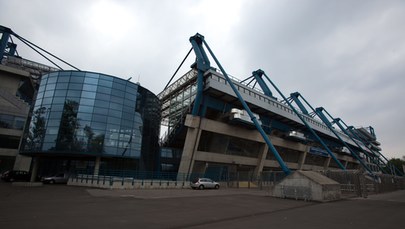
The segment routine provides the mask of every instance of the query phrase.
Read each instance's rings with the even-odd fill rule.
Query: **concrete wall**
[[[15,95],[20,85],[21,80],[30,77],[29,73],[25,71],[2,65],[0,65],[0,114],[4,114],[22,117],[27,118],[29,111],[29,105]],[[15,163],[13,169],[20,170],[24,170],[29,171],[31,163],[31,158],[22,156],[18,154],[19,149],[0,148],[0,156],[6,156],[15,157]],[[21,138],[23,135],[23,131],[14,129],[0,128],[0,135],[13,137],[14,138]]]
[[[197,161],[202,162],[217,163],[233,165],[237,165],[254,166],[254,173],[256,176],[262,172],[264,168],[269,169],[277,169],[280,167],[277,161],[266,159],[268,148],[259,132],[254,129],[248,129],[237,125],[233,125],[213,120],[187,115],[185,124],[188,128],[184,147],[179,169],[178,173],[185,173],[185,174],[196,171],[201,172],[202,168],[194,168],[194,162]],[[202,131],[207,131],[228,136],[240,138],[260,143],[258,151],[260,152],[257,158],[224,154],[212,152],[198,151],[198,146],[200,141]],[[297,170],[301,169],[310,170],[323,170],[329,168],[330,158],[325,158],[325,162],[320,165],[305,164],[305,161],[309,146],[299,142],[287,140],[276,136],[271,135],[269,137],[273,144],[273,145],[282,147],[300,152],[299,159],[297,162],[285,162],[290,169]],[[345,155],[336,155],[337,158],[344,161],[358,163],[352,158]],[[216,147],[223,149],[228,142],[216,142]]]
[[[341,198],[341,193],[340,184],[319,173],[312,171],[297,171],[292,174],[288,176],[280,182],[273,187],[271,194],[273,196],[283,198],[289,198],[305,200],[318,201],[322,202],[338,200]]]

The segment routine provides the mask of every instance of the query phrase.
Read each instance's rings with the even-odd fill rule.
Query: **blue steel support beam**
[[[195,36],[190,37],[189,41],[191,42],[194,51],[196,56],[196,60],[197,76],[197,89],[196,96],[194,104],[192,111],[192,115],[194,116],[198,116],[202,99],[203,87],[204,79],[203,81],[204,73],[210,68],[210,64],[209,59],[202,46],[204,40],[204,36],[201,36],[203,35],[197,33]]]
[[[316,113],[318,116],[328,127],[334,134],[343,144],[344,146],[348,148],[351,153],[361,164],[370,174],[373,174],[373,172],[359,157],[356,152],[349,147],[345,141],[339,136],[332,126],[332,125],[325,115],[323,113],[324,108],[320,107],[315,109]],[[325,112],[330,115],[326,110]]]
[[[375,158],[373,157],[371,157],[368,152],[363,150],[359,143],[352,137],[342,125],[340,122],[341,121],[343,121],[339,118],[334,118],[333,121],[334,123],[338,125],[338,126],[342,131],[343,132],[357,145],[359,149],[360,149],[366,154],[368,158],[373,159]],[[379,168],[382,171],[386,171],[379,165],[381,164],[377,163],[376,164]],[[371,148],[370,151],[372,151]]]
[[[336,123],[343,132],[359,147],[362,151],[363,152],[371,159],[371,158],[367,151],[362,150],[362,149],[358,143],[351,137],[346,130],[340,123],[341,120],[344,123],[340,118],[336,118],[336,119],[326,110],[323,107],[323,111],[332,119],[334,123]],[[376,163],[380,170],[384,171],[380,166],[378,163]],[[367,146],[366,146],[370,151],[375,152],[372,149]],[[378,159],[380,159],[379,157]]]
[[[347,128],[353,136],[354,136],[367,148],[373,152],[379,154],[376,156],[380,156],[384,158],[387,162],[386,164],[385,162],[378,157],[379,160],[385,165],[389,168],[391,169],[390,165],[389,167],[390,163],[389,160],[381,153],[379,151],[375,151],[370,148],[357,134],[353,129],[355,128],[352,126],[348,126],[342,119],[342,122]],[[404,175],[394,164],[393,166],[397,174],[401,175],[399,176],[404,176]]]
[[[270,89],[265,82],[262,77],[264,75],[264,71],[260,69],[257,70],[252,72],[253,77],[255,78],[257,83],[258,83],[265,95],[270,96],[268,97],[273,97],[272,93]]]
[[[5,53],[8,43],[11,33],[12,35],[12,30],[6,27],[0,25],[0,32],[2,36],[1,35],[0,46],[0,62],[5,54]]]
[[[237,89],[232,81],[219,62],[210,48],[207,43],[203,40],[203,42],[207,49],[219,68],[229,84],[241,103],[244,109],[246,110],[250,117],[252,121],[261,135],[276,159],[284,173],[288,175],[292,172],[291,171],[284,162],[274,146],[271,142],[269,138],[255,117],[247,104],[244,100],[242,96]]]
[[[296,103],[302,112],[303,113],[307,115],[309,115],[309,113],[305,107],[299,99],[300,94],[299,92],[295,92],[290,94],[290,98]]]
[[[345,167],[336,157],[326,144],[316,133],[310,126],[304,118],[302,114],[297,111],[283,94],[278,88],[270,79],[264,72],[264,75],[266,78],[277,91],[283,98],[283,99],[295,113],[300,119],[304,124],[310,132],[320,143],[332,158],[342,170],[346,171],[346,169]],[[310,105],[309,106],[312,108]]]

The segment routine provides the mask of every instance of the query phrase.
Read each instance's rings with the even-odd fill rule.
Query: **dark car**
[[[10,170],[5,172],[4,172],[1,177],[1,179],[7,182],[22,181],[30,182],[31,175],[30,173],[26,171],[16,170]]]
[[[44,183],[55,184],[66,184],[68,181],[69,177],[68,175],[63,173],[60,173],[53,176],[50,176],[44,177],[40,180]]]

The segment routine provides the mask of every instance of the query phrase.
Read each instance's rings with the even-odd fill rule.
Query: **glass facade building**
[[[101,157],[104,162],[102,166],[108,167],[114,160],[131,161],[129,169],[152,171],[158,169],[160,117],[160,101],[154,94],[137,84],[115,77],[97,73],[78,71],[61,71],[43,75],[35,103],[29,128],[26,132],[26,136],[22,153],[27,155],[36,156],[65,158],[90,158]]]

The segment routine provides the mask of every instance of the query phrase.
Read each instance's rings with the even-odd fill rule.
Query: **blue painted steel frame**
[[[361,151],[367,155],[370,159],[373,159],[373,157],[370,157],[367,151],[362,150],[362,148],[355,139],[352,138],[352,137],[346,130],[342,125],[340,122],[342,120],[339,118],[331,118],[333,119],[333,123],[337,124],[338,126],[342,131],[343,132],[357,145],[360,150],[361,148]],[[380,163],[376,163],[376,164],[379,168],[382,171],[386,171],[378,164]],[[370,149],[369,149],[369,150],[373,151]]]
[[[365,164],[353,149],[349,146],[348,145],[336,132],[332,126],[332,124],[331,123],[323,113],[324,109],[327,114],[327,112],[324,108],[320,107],[318,108],[316,108],[315,111],[318,116],[327,126],[334,134],[343,144],[344,146],[348,148],[352,155],[353,156],[360,162],[364,169],[365,168],[370,174],[374,174],[372,170]]]
[[[0,62],[5,54],[5,51],[7,47],[9,38],[12,33],[11,29],[8,28],[0,25],[0,33],[2,34],[0,42]]]
[[[204,40],[204,36],[201,36],[203,35],[197,33],[195,36],[190,37],[189,41],[191,43],[196,56],[196,67],[198,72],[197,75],[197,90],[193,108],[192,111],[192,115],[197,116],[199,113],[202,97],[204,77],[204,73],[210,68],[210,64],[209,59],[202,46],[202,44]]]
[[[381,153],[377,151],[372,150],[353,130],[354,127],[352,126],[347,126],[347,124],[341,120],[342,122],[353,135],[354,136],[359,140],[361,141],[363,145],[373,152],[375,153],[376,151],[378,154],[378,155],[382,156],[387,162],[387,165],[391,164],[390,163],[388,159]],[[393,166],[395,170],[400,176],[404,176],[404,172],[403,174],[394,164]],[[386,164],[386,163],[385,163],[380,159],[383,163],[384,164]]]
[[[309,115],[309,113],[305,107],[301,102],[298,97],[299,97],[300,94],[297,92],[292,93],[290,94],[290,98],[296,103],[302,112],[303,113],[307,115]]]
[[[203,43],[209,52],[211,56],[214,60],[229,84],[241,103],[243,107],[249,115],[252,121],[261,135],[268,146],[270,150],[274,155],[281,168],[285,174],[290,175],[291,171],[284,162],[265,132],[260,125],[247,104],[223,68],[208,45],[205,41],[203,35],[197,34],[189,39],[192,44],[197,57],[197,68],[199,72],[199,75],[201,70],[201,82],[199,79],[197,87],[201,87],[201,92],[200,96],[197,88],[197,94],[195,103],[193,109],[193,115],[198,115],[199,105],[200,104],[196,104],[198,95],[200,97],[198,102],[201,103],[202,92],[203,82],[203,75],[205,71],[209,69],[209,65],[208,58],[203,49],[202,44]],[[200,67],[198,66],[198,62],[204,66]]]
[[[268,97],[273,97],[272,93],[270,89],[265,82],[262,77],[264,73],[264,71],[260,69],[257,70],[252,72],[253,77],[257,80],[256,81],[259,85],[263,91],[265,95],[270,96]]]
[[[315,132],[309,125],[306,121],[302,116],[304,114],[299,113],[295,108],[288,100],[284,95],[278,88],[270,79],[264,72],[264,75],[266,78],[272,85],[283,98],[283,99],[289,106],[300,119],[311,133],[321,144],[326,150],[328,153],[341,169],[345,171],[346,169],[345,167],[336,157],[325,143]]]

